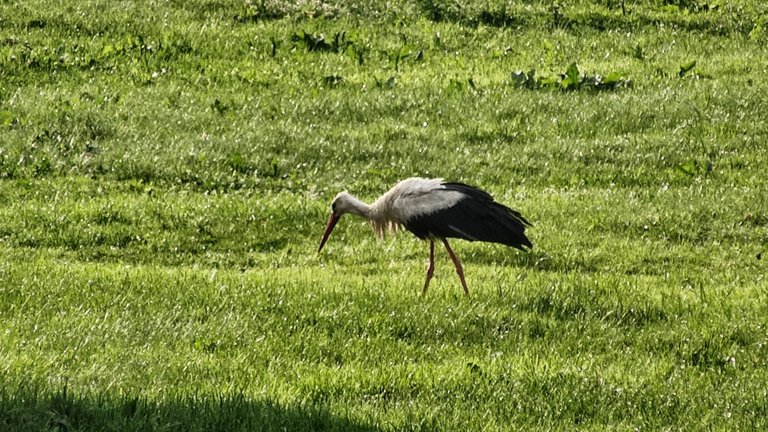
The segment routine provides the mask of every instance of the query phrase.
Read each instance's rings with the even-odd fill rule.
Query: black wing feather
[[[420,238],[459,238],[471,241],[493,242],[507,245],[523,250],[523,246],[533,247],[531,242],[525,235],[525,230],[530,224],[520,213],[495,201],[491,195],[484,191],[462,183],[443,183],[444,188],[462,193],[464,197],[451,207],[437,211],[433,213],[414,217],[405,223],[406,228]]]

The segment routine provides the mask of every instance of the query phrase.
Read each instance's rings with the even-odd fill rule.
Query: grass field
[[[586,0],[506,2],[494,0],[395,0],[390,2],[174,0],[110,1],[0,1],[0,431],[161,430],[506,431],[516,430],[763,430],[768,428],[768,85],[768,6],[757,0],[626,0]],[[449,258],[441,250],[429,294],[421,298],[428,246],[406,232],[379,242],[363,221],[344,218],[321,255],[316,251],[333,196],[343,189],[371,201],[402,178],[431,175],[480,186],[530,219],[533,250],[527,254],[497,245],[452,242],[463,261],[472,297],[465,299]]]

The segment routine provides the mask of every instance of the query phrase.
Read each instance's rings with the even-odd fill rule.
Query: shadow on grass
[[[598,271],[597,266],[591,263],[583,261],[567,260],[552,256],[542,251],[536,249],[526,252],[514,252],[510,253],[509,249],[501,247],[497,249],[484,248],[465,252],[460,256],[462,262],[489,265],[508,265],[542,271],[553,272],[564,272],[593,273]]]
[[[252,400],[242,395],[216,396],[207,398],[193,397],[165,402],[156,402],[137,397],[100,394],[93,396],[71,395],[66,388],[54,394],[23,388],[16,392],[0,391],[0,431],[39,431],[44,430],[67,431],[93,430],[114,431],[149,431],[162,430],[185,431],[374,431],[381,429],[373,425],[362,424],[349,418],[339,417],[319,406],[283,406],[273,401]]]

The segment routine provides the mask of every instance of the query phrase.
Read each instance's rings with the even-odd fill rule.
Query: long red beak
[[[332,213],[329,219],[324,233],[318,250],[319,254],[328,239],[333,229],[337,223],[340,217],[334,213]]]

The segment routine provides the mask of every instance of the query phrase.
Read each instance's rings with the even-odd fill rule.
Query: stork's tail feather
[[[520,213],[501,204],[495,203],[494,211],[491,216],[501,229],[496,230],[497,235],[495,239],[490,239],[486,241],[496,242],[524,250],[523,246],[533,249],[533,245],[525,234],[526,226],[532,226]]]

